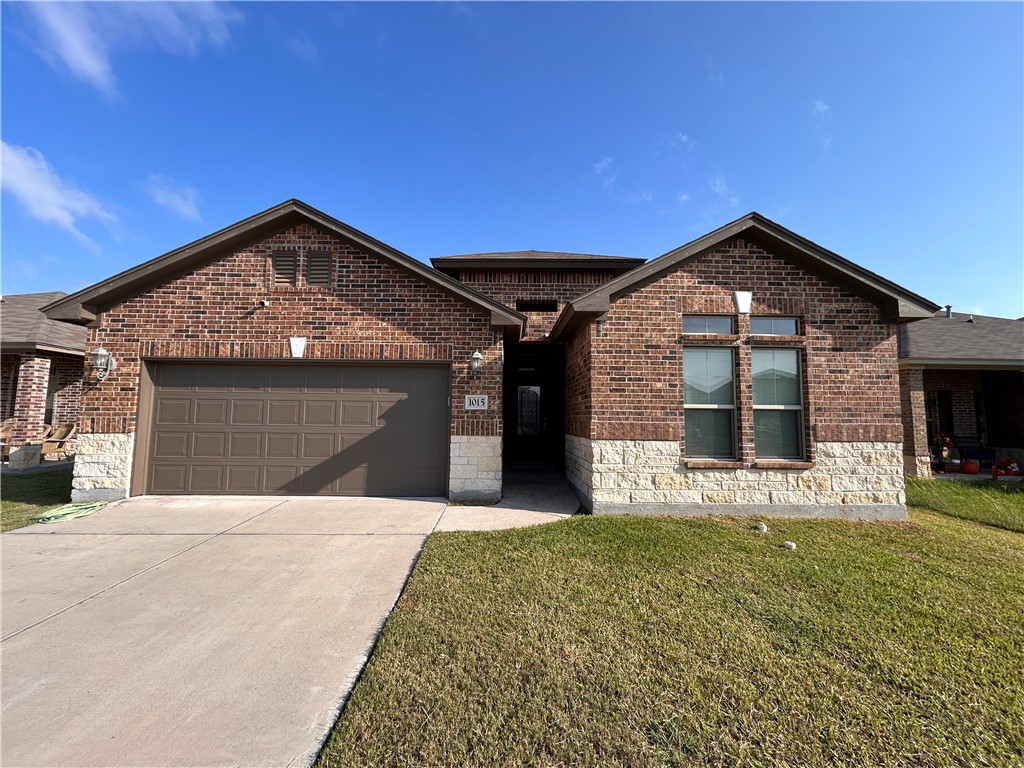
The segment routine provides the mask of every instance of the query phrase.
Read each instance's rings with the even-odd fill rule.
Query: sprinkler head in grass
[[[768,526],[763,522],[755,525],[755,530],[760,533],[764,533],[768,532]]]
[[[796,550],[797,546],[794,542],[790,541],[785,541],[782,545],[784,549],[791,550]]]

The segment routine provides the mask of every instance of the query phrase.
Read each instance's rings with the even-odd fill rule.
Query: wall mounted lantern
[[[734,291],[733,295],[735,307],[738,314],[749,314],[750,312],[752,296],[752,292],[748,291]]]
[[[106,378],[109,372],[113,370],[117,367],[117,363],[114,357],[104,348],[101,346],[94,349],[90,354],[91,359],[96,378],[101,381]]]
[[[476,372],[480,370],[482,365],[483,360],[483,356],[479,350],[477,350],[471,355],[470,360],[470,365],[471,371]]]

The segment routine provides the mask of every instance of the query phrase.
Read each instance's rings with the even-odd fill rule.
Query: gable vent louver
[[[308,286],[329,288],[331,285],[331,277],[332,255],[328,253],[313,253],[307,255],[306,281]]]
[[[298,267],[298,255],[294,253],[278,253],[272,255],[273,279],[273,287],[278,288],[295,286],[296,282]]]

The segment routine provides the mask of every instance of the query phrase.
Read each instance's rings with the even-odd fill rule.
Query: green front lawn
[[[961,482],[930,479],[908,478],[906,482],[907,501],[909,505],[931,509],[945,514],[1015,531],[1024,532],[1024,482],[990,481]]]
[[[71,492],[72,470],[68,468],[48,472],[26,475],[4,475],[0,481],[0,531],[7,531],[35,523],[32,517],[70,502]]]
[[[491,533],[438,533],[431,538],[322,756],[320,768],[362,766],[1024,766],[1024,535],[916,509],[909,524],[768,520],[769,534],[756,534],[750,520],[580,517],[535,528]],[[798,543],[796,552],[779,547],[787,539]]]

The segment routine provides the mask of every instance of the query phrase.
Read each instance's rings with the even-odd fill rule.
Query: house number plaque
[[[484,395],[465,395],[465,410],[486,410],[488,406],[488,396]]]

